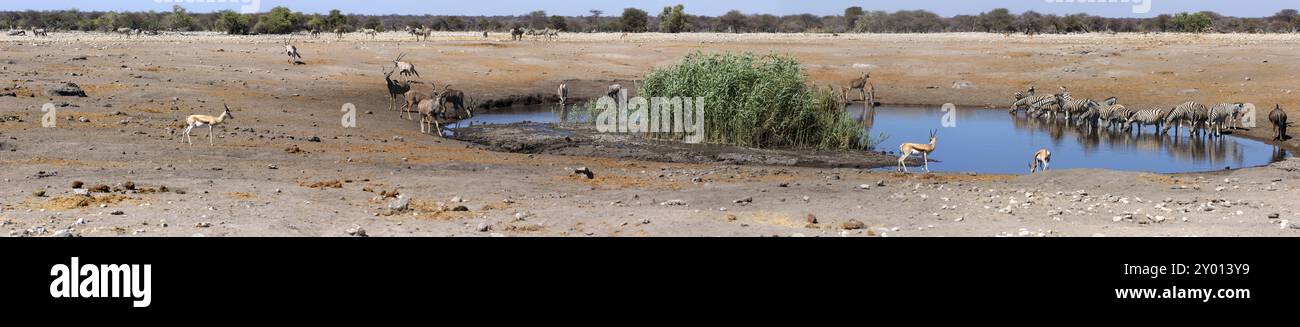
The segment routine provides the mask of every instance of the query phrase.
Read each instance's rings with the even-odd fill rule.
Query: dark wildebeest
[[[1274,126],[1274,140],[1279,141],[1284,141],[1288,138],[1286,130],[1288,125],[1286,113],[1277,105],[1273,111],[1269,115],[1269,120]]]

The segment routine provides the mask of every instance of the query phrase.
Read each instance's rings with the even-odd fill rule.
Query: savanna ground
[[[343,39],[294,37],[307,65],[290,65],[282,52],[284,37],[203,35],[132,38],[97,34],[59,33],[48,38],[0,37],[0,70],[8,96],[0,97],[0,235],[21,236],[345,236],[359,228],[372,236],[1285,236],[1300,235],[1284,221],[1300,221],[1292,202],[1300,174],[1296,160],[1234,171],[1173,175],[1091,170],[1057,170],[1035,176],[876,173],[845,169],[662,163],[624,159],[489,152],[462,142],[421,135],[416,124],[390,111],[381,72],[400,52],[417,65],[426,83],[450,84],[480,101],[525,94],[552,94],[560,81],[568,81],[575,97],[595,97],[611,82],[630,85],[652,67],[671,64],[692,51],[782,53],[800,58],[813,84],[843,84],[861,71],[870,71],[881,102],[892,104],[953,104],[970,107],[1006,107],[1012,92],[1034,85],[1046,93],[1066,84],[1076,96],[1120,98],[1127,105],[1168,105],[1194,100],[1210,103],[1243,101],[1271,109],[1276,102],[1296,114],[1297,35],[1090,35],[1014,37],[981,34],[887,35],[563,34],[558,40],[511,42],[506,34],[440,34],[423,43],[393,32],[371,41],[355,34]],[[188,114],[220,114],[223,101],[232,107],[235,118],[216,128],[216,146],[207,145],[207,130],[195,130],[194,146],[180,143],[176,131]],[[88,97],[50,96],[47,92],[69,81],[81,85]],[[57,105],[57,128],[42,128],[40,108],[47,102]],[[341,128],[343,103],[358,107],[357,128]],[[389,210],[393,192],[411,198],[408,211]],[[105,187],[89,197],[73,194],[73,182]],[[572,174],[576,167],[590,167],[594,180]],[[1251,137],[1267,136],[1267,127],[1246,132]],[[954,89],[959,80],[974,87]]]

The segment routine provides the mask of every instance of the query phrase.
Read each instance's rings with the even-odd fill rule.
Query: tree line
[[[522,15],[496,16],[399,15],[368,15],[346,14],[334,9],[327,14],[306,14],[278,6],[265,13],[243,14],[232,11],[209,13],[192,13],[177,4],[170,12],[83,12],[75,9],[52,11],[0,11],[0,25],[11,28],[42,28],[58,31],[111,31],[121,28],[161,31],[217,31],[235,34],[282,34],[314,30],[325,32],[371,29],[382,31],[421,27],[442,31],[505,31],[513,28],[556,29],[569,32],[616,32],[829,33],[915,33],[970,32],[1052,34],[1100,32],[1279,33],[1295,33],[1300,30],[1300,13],[1293,9],[1283,10],[1269,17],[1231,17],[1208,11],[1142,18],[1110,18],[1086,14],[1058,15],[1028,11],[1017,14],[1001,8],[974,15],[941,16],[925,10],[883,11],[868,11],[856,6],[845,9],[842,15],[793,15],[747,14],[736,9],[717,17],[689,14],[683,5],[665,7],[656,17],[639,8],[626,8],[619,16],[607,15],[601,10],[591,10],[587,16],[550,15],[541,10]]]

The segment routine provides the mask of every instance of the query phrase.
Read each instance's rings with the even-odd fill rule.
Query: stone
[[[395,211],[404,211],[409,209],[410,199],[404,195],[399,195],[396,199],[392,201],[388,204],[388,208]]]
[[[862,222],[855,219],[851,219],[841,224],[841,228],[845,230],[855,230],[867,228],[866,227],[865,223]]]
[[[485,222],[482,222],[477,225],[477,230],[480,232],[487,232],[491,230],[491,225],[489,225]]]
[[[367,233],[364,229],[359,226],[355,226],[344,231],[347,235],[359,237],[368,237]]]

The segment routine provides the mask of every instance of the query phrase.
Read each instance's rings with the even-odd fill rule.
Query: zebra
[[[1065,113],[1067,123],[1073,122],[1076,113],[1081,114],[1085,113],[1087,111],[1100,106],[1100,104],[1095,101],[1088,99],[1078,99],[1072,98],[1070,93],[1066,87],[1062,86],[1061,89],[1062,92],[1056,96],[1059,109]]]
[[[1146,108],[1148,109],[1134,110],[1132,113],[1124,122],[1124,131],[1128,131],[1132,129],[1133,125],[1137,124],[1139,135],[1143,126],[1150,125],[1154,125],[1157,131],[1159,131],[1166,117],[1169,113],[1169,110],[1162,108]]]
[[[1189,124],[1189,135],[1194,135],[1200,131],[1203,127],[1203,123],[1208,119],[1208,108],[1200,103],[1194,101],[1190,101],[1178,106],[1171,110],[1169,114],[1165,119],[1165,125],[1161,133],[1166,133],[1171,127],[1175,131],[1174,136],[1179,136],[1178,127],[1185,122]]]
[[[1100,119],[1107,123],[1106,129],[1114,129],[1123,125],[1133,115],[1135,111],[1130,109],[1123,105],[1116,103],[1117,99],[1113,97],[1103,103],[1103,106]]]
[[[1221,136],[1225,124],[1230,123],[1233,118],[1239,116],[1245,107],[1244,103],[1222,103],[1209,108],[1207,121],[1211,130],[1210,131],[1215,136]]]

